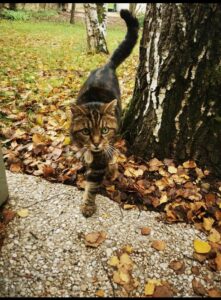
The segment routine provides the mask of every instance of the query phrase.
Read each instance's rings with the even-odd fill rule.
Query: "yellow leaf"
[[[113,256],[109,259],[108,264],[111,266],[118,266],[119,262],[119,260],[117,256]]]
[[[120,263],[122,264],[131,265],[132,267],[133,263],[128,254],[127,253],[123,253],[120,257]]]
[[[128,273],[120,271],[119,274],[120,279],[124,282],[127,283],[131,282],[130,281],[130,277]]]
[[[188,169],[191,168],[195,168],[196,166],[195,162],[193,161],[187,161],[183,163],[183,167]]]
[[[177,172],[177,168],[173,166],[169,166],[168,168],[168,172],[171,174],[176,174]]]
[[[45,137],[43,135],[36,133],[34,135],[33,133],[32,140],[34,144],[40,144],[45,142]]]
[[[129,245],[127,245],[123,247],[123,251],[124,251],[130,254],[131,253],[133,252],[133,247]]]
[[[147,296],[149,296],[153,295],[155,288],[155,284],[151,282],[148,282],[145,286],[144,294]]]
[[[104,297],[105,293],[104,294],[104,290],[100,289],[96,291],[96,296],[100,297]]]
[[[130,177],[135,177],[142,176],[144,172],[142,169],[137,169],[137,170],[131,167],[129,167],[125,170],[124,174],[125,176]]]
[[[41,126],[42,126],[44,122],[43,123],[43,119],[42,115],[38,114],[40,115],[37,115],[36,119],[36,123]]]
[[[19,209],[21,210],[17,211],[17,213],[20,217],[24,218],[28,216],[29,214],[29,213],[28,209]]]
[[[119,273],[119,271],[115,271],[113,275],[113,281],[116,283],[121,284],[121,279]]]
[[[216,243],[220,241],[220,234],[217,230],[213,228],[212,230],[211,228],[210,234],[208,238],[209,241]]]
[[[71,141],[70,137],[65,137],[63,144],[65,145],[69,145],[71,142]]]
[[[162,193],[160,200],[160,204],[164,203],[168,201],[168,198],[166,193],[164,193],[163,195]]]
[[[134,208],[136,208],[136,206],[134,205],[128,204],[124,204],[123,208],[127,210]]]
[[[197,253],[201,253],[201,254],[210,252],[211,248],[212,247],[208,244],[209,243],[201,240],[194,240],[194,248]]]
[[[210,231],[214,222],[214,219],[209,217],[207,218],[203,218],[203,226],[205,230]]]

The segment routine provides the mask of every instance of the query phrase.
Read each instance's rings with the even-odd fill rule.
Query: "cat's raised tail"
[[[112,69],[116,69],[131,53],[138,39],[139,23],[136,17],[133,16],[129,11],[129,10],[124,9],[120,11],[120,15],[122,19],[126,22],[127,28],[127,33],[124,40],[123,40],[119,46],[114,52],[112,55],[108,64]]]

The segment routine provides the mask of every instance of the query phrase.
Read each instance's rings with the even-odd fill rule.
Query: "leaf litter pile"
[[[91,58],[79,53],[79,65],[73,68],[73,57],[69,56],[72,40],[68,38],[68,50],[62,48],[63,56],[57,61],[53,56],[52,63],[56,67],[52,68],[42,57],[33,53],[31,35],[22,36],[17,34],[13,39],[14,31],[3,40],[10,39],[10,48],[2,47],[2,65],[1,74],[3,79],[0,83],[1,90],[0,115],[0,138],[6,167],[11,171],[17,173],[24,173],[43,177],[49,181],[74,185],[83,190],[85,183],[85,169],[80,161],[75,158],[75,150],[71,144],[69,135],[70,119],[70,103],[90,70],[84,70],[81,65],[90,66]],[[113,181],[104,180],[103,188],[100,192],[115,201],[124,209],[132,209],[137,207],[141,210],[155,210],[161,213],[161,220],[168,223],[185,222],[194,224],[196,228],[205,232],[208,237],[208,241],[195,240],[193,245],[194,251],[193,259],[207,266],[211,271],[221,271],[221,182],[213,178],[207,169],[202,169],[193,161],[187,161],[178,166],[172,159],[165,159],[161,161],[156,158],[146,161],[128,154],[124,140],[119,140],[115,146],[119,152],[117,160],[119,165],[119,173],[117,179]],[[109,265],[114,269],[113,281],[122,286],[129,291],[131,287],[135,288],[139,284],[132,276],[133,263],[129,256],[131,251],[127,249],[120,252],[109,261]],[[132,55],[119,71],[120,84],[122,85],[122,97],[124,105],[129,101],[134,83],[134,77],[137,61]],[[153,279],[148,281],[145,287],[145,295],[159,295],[163,292],[171,295],[172,291],[169,285]],[[86,238],[86,245],[97,248],[105,238],[105,232],[92,234]],[[0,234],[4,227],[16,214],[5,209],[0,225]],[[181,261],[172,261],[170,266],[178,275],[185,267]],[[166,246],[163,241],[154,241],[152,247],[159,251],[163,251]],[[199,283],[193,281],[193,290],[203,293]],[[42,47],[52,45],[51,37],[43,43]],[[143,227],[141,234],[146,235],[150,234],[150,229]],[[17,212],[19,217],[27,217],[28,211]],[[107,58],[101,56],[96,65],[102,64]],[[25,62],[23,48],[28,45]],[[61,43],[53,38],[56,48]],[[41,36],[35,39],[38,43],[43,41]],[[216,289],[209,294],[216,295]],[[17,46],[17,37],[21,46]]]

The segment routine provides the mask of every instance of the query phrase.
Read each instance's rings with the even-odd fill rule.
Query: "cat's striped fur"
[[[82,212],[85,217],[91,216],[96,211],[95,198],[99,187],[105,175],[111,176],[113,178],[117,176],[116,150],[113,146],[120,124],[121,108],[119,83],[115,71],[116,69],[130,54],[137,41],[139,28],[137,19],[131,15],[128,10],[121,10],[121,16],[126,22],[128,30],[125,39],[115,51],[106,65],[91,72],[91,73],[79,92],[76,103],[71,106],[72,114],[71,135],[73,143],[79,149],[77,156],[83,160],[87,166],[86,181],[86,185],[84,197],[84,203],[82,207]]]

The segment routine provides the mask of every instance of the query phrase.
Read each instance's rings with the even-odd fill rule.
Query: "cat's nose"
[[[99,143],[94,143],[94,145],[97,149],[99,145]]]

